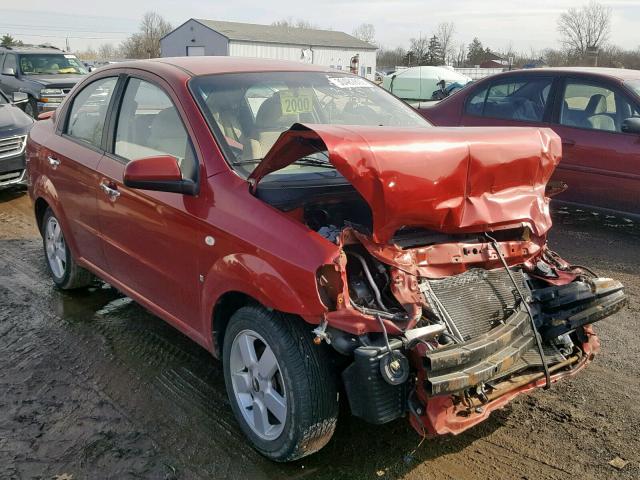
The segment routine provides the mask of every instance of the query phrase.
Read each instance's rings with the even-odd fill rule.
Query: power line
[[[127,31],[97,31],[92,29],[90,30],[77,29],[76,27],[55,27],[44,25],[13,24],[3,23],[0,25],[0,29],[25,28],[32,28],[36,30],[51,31],[62,31],[66,32],[70,30],[81,33],[85,32],[88,33],[104,33],[108,34],[112,33],[119,34],[131,34],[135,32]]]
[[[101,36],[103,37],[86,36],[82,36],[68,35],[64,33],[57,35],[51,35],[39,34],[16,32],[12,32],[12,35],[17,35],[33,37],[52,38],[61,38],[84,39],[101,39],[108,40],[121,39],[121,36],[115,37],[109,37]]]

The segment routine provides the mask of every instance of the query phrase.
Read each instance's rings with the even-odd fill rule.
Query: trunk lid
[[[551,129],[500,127],[460,128],[414,128],[296,124],[282,134],[249,178],[253,191],[263,177],[319,150],[327,150],[330,161],[364,198],[371,208],[373,217],[373,241],[386,244],[401,227],[418,227],[450,233],[474,232],[527,225],[534,234],[541,236],[551,227],[551,221],[545,187],[561,157],[561,140]]]

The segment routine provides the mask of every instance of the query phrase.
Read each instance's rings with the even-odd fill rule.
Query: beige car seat
[[[590,127],[597,130],[612,131],[616,131],[615,122],[607,113],[607,101],[605,96],[601,94],[593,94],[590,99],[586,109],[588,123]]]
[[[300,121],[299,115],[295,114],[291,115],[284,115],[282,112],[280,95],[276,92],[272,97],[264,101],[257,112],[254,130],[250,138],[245,144],[245,151],[243,155],[244,158],[258,159],[263,158],[271,148],[282,132],[286,131],[295,123]]]

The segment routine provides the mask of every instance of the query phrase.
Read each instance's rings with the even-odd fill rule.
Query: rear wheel
[[[310,327],[296,318],[253,306],[240,308],[232,317],[225,333],[223,359],[226,388],[235,415],[244,433],[260,453],[276,461],[291,461],[318,451],[330,440],[336,425],[338,410],[338,395],[329,357],[324,347],[314,345]]]
[[[42,221],[42,232],[46,261],[49,272],[56,286],[65,290],[80,288],[90,285],[94,279],[93,275],[88,271],[77,265],[66,243],[60,222],[51,209],[47,208]]]

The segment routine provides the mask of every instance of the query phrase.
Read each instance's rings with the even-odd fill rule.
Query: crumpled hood
[[[386,244],[401,227],[420,227],[448,233],[475,232],[526,225],[539,237],[551,227],[551,221],[545,187],[561,157],[561,140],[551,129],[493,127],[471,128],[414,128],[296,124],[282,134],[248,179],[254,188],[262,177],[318,150],[326,150],[333,165],[353,186],[369,204],[373,217],[373,241]]]

